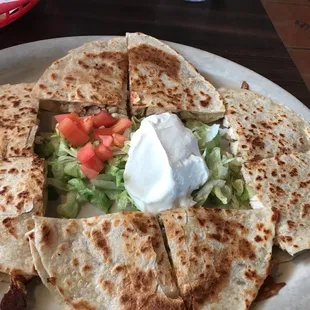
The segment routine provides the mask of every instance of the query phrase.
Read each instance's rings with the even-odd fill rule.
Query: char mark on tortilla
[[[244,89],[222,89],[218,89],[223,98],[226,108],[226,112],[223,124],[229,128],[228,134],[231,141],[230,145],[232,153],[246,161],[251,160],[257,160],[295,152],[307,152],[310,148],[310,126],[303,118],[288,108],[275,102],[268,98],[251,91]]]
[[[180,292],[188,309],[213,309],[217,310],[230,309],[247,309],[255,298],[259,288],[268,274],[275,227],[275,220],[272,211],[263,209],[257,210],[235,210],[211,209],[200,207],[194,208],[170,210],[162,213],[161,218],[164,225]]]
[[[58,112],[74,112],[79,113],[86,107],[92,107],[97,106],[115,113],[126,115],[127,88],[128,66],[128,62],[127,47],[125,38],[116,38],[109,41],[96,41],[84,44],[80,47],[70,51],[68,55],[54,62],[43,74],[35,86],[32,93],[37,98],[41,99],[41,108]]]
[[[160,41],[154,38],[141,33],[127,33],[129,64],[130,105],[133,115],[139,115],[144,114],[149,115],[168,111],[181,113],[181,117],[201,119],[203,121],[210,122],[223,117],[225,110],[221,97],[213,85],[204,78],[194,67],[172,48]]]
[[[39,101],[31,97],[32,88],[35,84],[31,84],[21,83],[23,84],[10,85],[8,84],[0,86],[0,106],[1,110],[0,119],[0,134],[1,138],[0,145],[0,158],[15,157],[24,157],[33,155],[33,145],[35,136],[38,126],[37,116],[39,107]]]
[[[303,153],[295,153],[279,156],[258,161],[251,161],[244,164],[242,168],[242,173],[245,180],[258,194],[249,202],[254,206],[256,200],[259,200],[265,208],[269,209],[276,208],[279,220],[276,226],[276,242],[284,250],[293,255],[303,250],[309,249],[310,241],[310,233],[309,233],[310,219],[310,151]]]
[[[179,295],[164,245],[157,219],[153,216],[143,212],[128,212],[124,213],[116,213],[93,218],[70,220],[35,217],[34,237],[29,239],[33,259],[40,278],[54,296],[69,307],[78,307],[90,309],[119,309],[123,310],[140,309],[150,310],[157,309],[184,310],[184,305]],[[87,287],[82,291],[77,287],[80,282],[88,283]],[[55,254],[53,260],[50,259],[51,253]]]

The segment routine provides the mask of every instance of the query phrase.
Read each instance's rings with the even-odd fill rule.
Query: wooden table
[[[291,93],[310,107],[310,95],[298,71],[277,34],[262,5],[259,0],[210,0],[200,3],[190,3],[183,0],[154,0],[150,1],[126,0],[76,0],[72,1],[56,0],[43,0],[23,18],[0,30],[0,49],[19,44],[43,39],[68,36],[89,35],[122,35],[126,32],[141,31],[161,39],[172,41],[196,47],[225,57],[255,71],[273,81]]]

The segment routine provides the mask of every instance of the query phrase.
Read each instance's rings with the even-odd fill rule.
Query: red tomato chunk
[[[102,126],[109,127],[117,123],[117,119],[116,119],[109,114],[109,113],[105,111],[101,111],[96,115],[94,115],[94,128],[98,128]]]
[[[78,120],[79,116],[75,113],[71,113],[67,114],[61,114],[54,116],[57,122],[59,123],[65,119],[66,118],[68,118],[74,121]]]
[[[98,172],[100,172],[102,171],[104,167],[104,163],[95,155],[86,162],[83,165]]]
[[[67,118],[65,118],[59,123],[58,128],[59,132],[73,145],[71,146],[81,146],[85,144],[89,140],[89,136],[76,125],[71,119]]]
[[[100,144],[96,147],[95,151],[96,155],[103,161],[110,159],[113,155],[112,151],[109,148],[102,144]]]
[[[98,137],[105,135],[113,136],[111,135],[114,133],[112,129],[110,128],[98,128],[100,129],[95,129],[95,138],[97,139],[101,139]]]
[[[132,121],[126,118],[120,118],[117,123],[113,126],[110,128],[112,129],[114,133],[123,134],[126,130],[128,128],[132,126]]]
[[[96,155],[95,152],[95,150],[91,142],[88,142],[85,146],[78,150],[77,154],[77,158],[80,163],[85,163],[94,156]]]
[[[121,135],[122,134],[115,133],[111,136],[113,137],[113,141],[114,145],[118,146],[119,147],[123,147],[125,142],[127,141],[127,138]]]
[[[83,130],[84,132],[88,134],[92,131],[93,127],[93,116],[88,116],[84,117],[80,117],[78,121],[77,119],[77,124],[79,128]]]
[[[87,178],[92,179],[97,177],[99,173],[99,172],[96,171],[84,165],[81,165],[80,168],[83,173]]]
[[[105,146],[110,148],[112,145],[113,141],[113,137],[108,135],[99,135],[99,139],[102,143]]]

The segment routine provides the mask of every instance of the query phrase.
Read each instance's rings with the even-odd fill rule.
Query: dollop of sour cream
[[[204,160],[201,155],[198,146],[198,141],[190,130],[184,126],[180,119],[176,115],[169,113],[164,113],[147,117],[141,122],[141,126],[132,136],[129,152],[128,160],[125,167],[124,178],[125,187],[139,209],[148,212],[155,214],[168,209],[180,207],[186,207],[194,205],[191,195],[192,191],[196,189],[207,181],[209,172]]]

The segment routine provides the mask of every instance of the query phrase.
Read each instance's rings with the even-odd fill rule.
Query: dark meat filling
[[[10,290],[6,293],[1,301],[0,306],[0,310],[23,310],[27,308],[27,294],[25,286],[25,278],[22,276],[16,276],[11,279]]]

